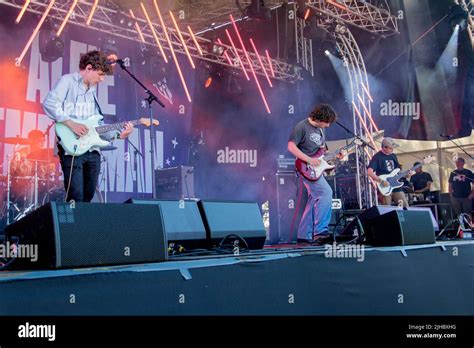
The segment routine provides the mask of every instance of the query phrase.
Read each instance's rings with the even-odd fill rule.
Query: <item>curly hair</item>
[[[337,117],[336,113],[330,105],[326,104],[318,104],[313,110],[310,114],[309,117],[314,121],[319,121],[327,123],[333,123],[337,118]]]
[[[93,70],[100,70],[107,75],[111,75],[113,72],[112,65],[108,61],[108,59],[106,55],[100,51],[94,50],[81,55],[79,66],[79,70],[86,70],[87,65],[91,65]]]

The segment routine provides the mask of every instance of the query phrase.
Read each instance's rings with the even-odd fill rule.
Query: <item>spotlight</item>
[[[218,44],[214,42],[212,45],[212,52],[213,54],[218,56],[222,56],[224,52],[224,47],[223,47]]]
[[[330,51],[329,50],[325,50],[324,53],[327,57],[328,56],[330,55]]]
[[[39,35],[39,50],[41,55],[41,59],[45,62],[54,62],[59,58],[63,56],[64,50],[64,44],[60,38],[56,36],[56,32],[57,28],[54,28],[54,25],[48,23],[40,30]]]
[[[219,67],[212,64],[210,64],[206,62],[206,63],[202,64],[204,65],[205,79],[204,86],[205,88],[209,88],[212,84],[220,80],[223,75],[223,74]]]
[[[345,34],[347,31],[347,27],[343,25],[339,24],[337,24],[335,30],[336,33]]]
[[[209,40],[212,41],[208,43],[204,46],[209,55],[220,56],[221,56],[224,54],[225,48],[217,42],[217,38],[215,36],[211,39]]]

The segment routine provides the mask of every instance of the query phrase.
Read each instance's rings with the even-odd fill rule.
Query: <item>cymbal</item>
[[[103,146],[105,147],[101,147],[100,150],[103,151],[112,151],[117,149],[117,147],[113,146]]]
[[[33,161],[48,161],[48,155],[51,162],[58,160],[54,153],[53,149],[51,148],[45,148],[47,149],[43,149],[35,151],[27,155],[27,159]]]
[[[17,137],[3,137],[5,138],[0,138],[0,142],[7,143],[5,144],[22,145],[29,145],[31,144],[31,140],[29,139]]]

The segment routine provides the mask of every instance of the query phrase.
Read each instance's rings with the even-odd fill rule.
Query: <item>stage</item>
[[[41,271],[0,271],[0,315],[7,316],[304,316],[474,316],[474,240],[459,240],[428,245],[355,249],[345,253],[331,245],[318,247],[272,246],[240,255],[182,256],[171,257],[167,262],[118,266]]]

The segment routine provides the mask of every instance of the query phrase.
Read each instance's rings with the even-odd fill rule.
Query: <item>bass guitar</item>
[[[391,173],[379,176],[380,179],[388,183],[388,185],[384,187],[383,183],[377,183],[377,187],[381,194],[385,196],[389,196],[393,191],[395,189],[403,186],[403,183],[398,180],[406,176],[411,172],[422,166],[424,164],[429,164],[436,159],[431,155],[424,158],[422,163],[416,165],[406,171],[400,172],[400,168],[394,169]]]

